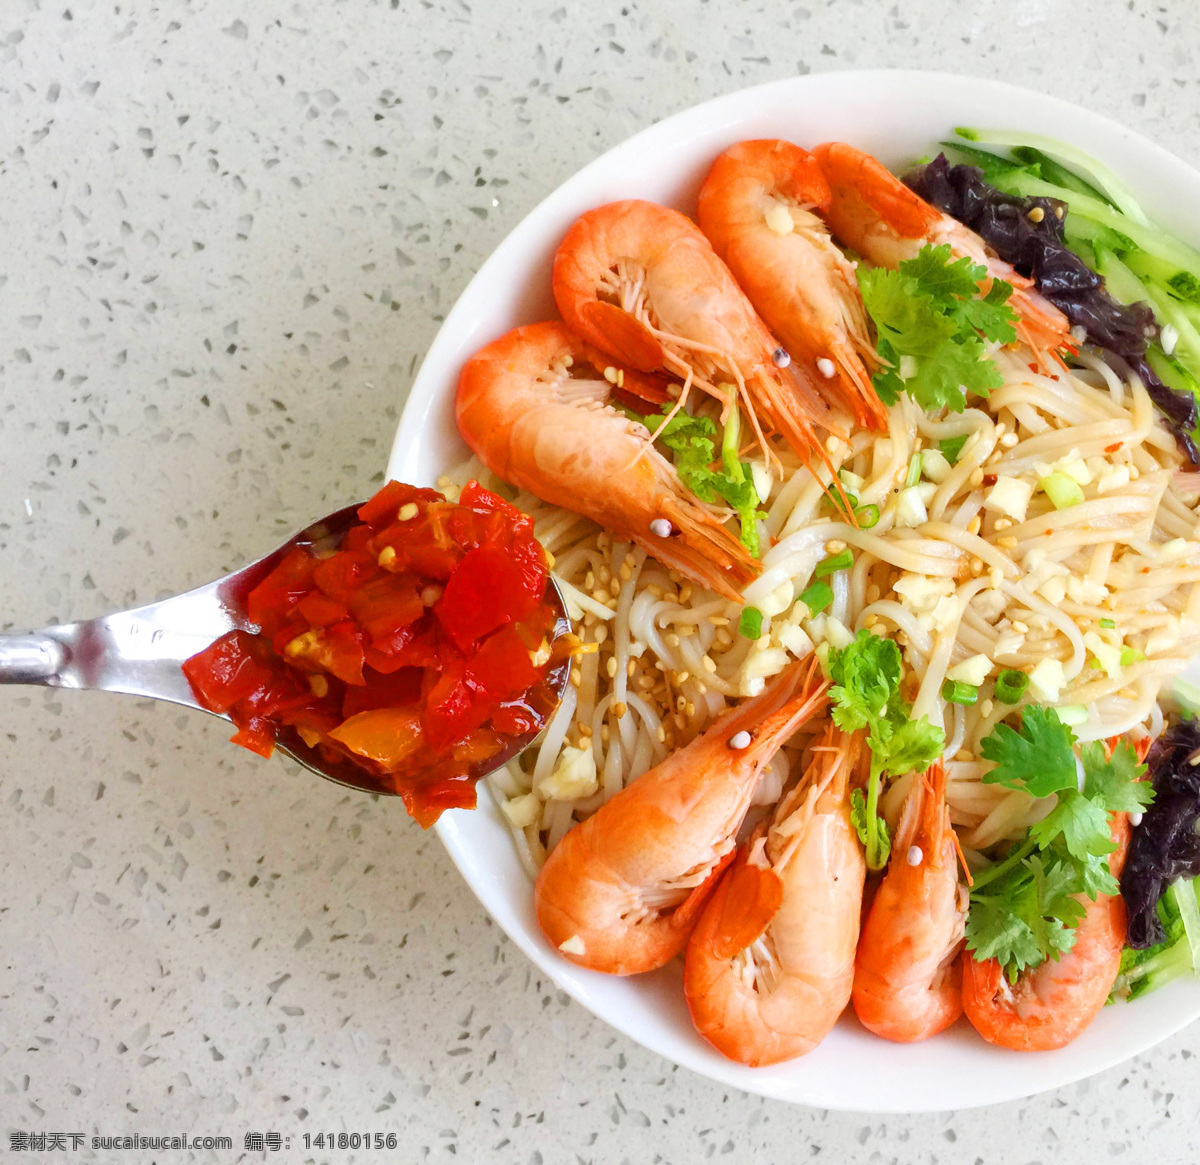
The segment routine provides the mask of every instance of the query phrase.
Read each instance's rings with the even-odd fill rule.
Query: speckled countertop
[[[519,218],[576,167],[650,121],[713,94],[810,70],[889,65],[975,71],[1044,89],[1112,115],[1200,164],[1200,35],[1190,0],[979,0],[975,3],[807,0],[807,4],[404,0],[4,0],[0,31],[0,628],[78,619],[185,589],[264,551],[306,519],[368,493],[380,477],[402,398],[441,318],[480,262]],[[1164,1164],[1197,1160],[1195,1029],[1091,1081],[1025,1102],[960,1114],[879,1118],[812,1111],[733,1093],[677,1068],[612,1032],[539,976],[484,915],[438,846],[397,810],[230,749],[217,721],[106,695],[0,690],[0,1120],[7,1154],[13,1131],[231,1135],[233,1151],[47,1154],[44,1159],[240,1161],[247,1131],[291,1138],[267,1159],[535,1162],[765,1161],[1093,1162],[1129,1152]],[[302,1150],[305,1132],[396,1131],[401,1147],[388,1155]]]

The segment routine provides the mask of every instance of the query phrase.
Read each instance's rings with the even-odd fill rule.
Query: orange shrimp
[[[1126,935],[1126,910],[1120,894],[1092,899],[1081,898],[1086,913],[1077,926],[1074,946],[1057,960],[1050,959],[1021,975],[1015,985],[1010,985],[1000,964],[994,959],[977,962],[966,951],[963,955],[963,1009],[975,1029],[990,1043],[1020,1051],[1040,1051],[1058,1049],[1071,1042],[1087,1027],[1104,1006],[1117,976]],[[1119,877],[1129,839],[1129,829],[1125,814],[1116,814],[1111,831],[1118,848],[1109,855],[1109,868],[1115,877]]]
[[[630,784],[568,833],[550,854],[535,884],[537,919],[547,938],[573,963],[595,970],[624,976],[660,968],[683,949],[696,918],[734,848],[734,837],[747,811],[758,778],[784,741],[826,704],[825,685],[812,663],[799,661],[774,679],[764,692],[724,714],[705,733]]]
[[[819,213],[827,212],[832,198],[829,185],[811,153],[783,140],[744,141],[725,151],[715,162],[700,190],[697,219],[719,257],[726,262],[758,313],[795,360],[800,361],[829,404],[849,411],[860,426],[886,430],[888,413],[871,384],[871,373],[879,364],[853,268],[833,242]]]
[[[830,412],[801,369],[782,371],[772,359],[778,346],[700,230],[683,214],[645,201],[630,200],[604,205],[578,218],[560,244],[553,264],[553,292],[564,321],[589,343],[623,363],[641,371],[667,371],[683,381],[681,403],[693,387],[721,402],[723,420],[739,401],[769,463],[774,458],[765,442],[765,429],[775,429],[806,463],[814,452],[829,460],[813,426],[820,424],[834,432]]]
[[[829,183],[832,197],[826,217],[836,237],[875,264],[893,269],[903,260],[913,258],[925,244],[949,244],[955,256],[965,256],[986,267],[991,277],[1010,283],[1014,290],[1009,302],[1020,318],[1016,330],[1034,351],[1052,351],[1071,344],[1068,319],[1035,288],[1033,283],[991,252],[980,236],[920,198],[872,156],[846,144],[836,142],[819,145],[813,153]]]
[[[768,829],[750,842],[721,882],[694,929],[685,957],[684,990],[691,1015],[698,1032],[724,1056],[751,1066],[768,1065],[809,1053],[829,1033],[850,999],[865,873],[863,853],[851,821],[846,787],[860,751],[859,741],[828,725],[801,780],[782,800]]]
[[[946,774],[940,761],[907,794],[896,833],[890,863],[871,904],[858,946],[852,1000],[858,1018],[872,1033],[896,1042],[913,1042],[933,1036],[953,1023],[962,1012],[961,967],[957,957],[963,940],[966,915],[966,894],[958,879],[958,857],[945,798]]]
[[[456,414],[460,434],[483,463],[501,478],[549,502],[585,515],[618,536],[634,540],[662,562],[725,597],[739,600],[739,590],[762,569],[741,543],[723,524],[724,513],[699,501],[682,483],[673,465],[654,448],[644,430],[611,405],[612,384],[603,376],[606,361],[559,323],[547,322],[518,328],[483,348],[464,366],[457,391]]]

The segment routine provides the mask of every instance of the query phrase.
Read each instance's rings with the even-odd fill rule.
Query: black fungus
[[[1200,720],[1187,718],[1170,726],[1151,747],[1147,760],[1156,798],[1133,833],[1121,878],[1121,890],[1128,912],[1128,946],[1141,950],[1155,945],[1166,938],[1155,908],[1168,884],[1180,877],[1193,877],[1200,873],[1200,837],[1194,828],[1200,815],[1200,765],[1192,765],[1191,758],[1200,755]]]
[[[1063,231],[1069,204],[1048,197],[1023,197],[1002,192],[986,182],[981,169],[968,165],[951,165],[943,153],[935,158],[906,175],[905,183],[928,202],[978,233],[1003,260],[1036,283],[1039,291],[1065,314],[1072,326],[1084,329],[1086,342],[1116,357],[1139,373],[1152,400],[1163,413],[1184,452],[1193,463],[1200,463],[1200,454],[1191,435],[1198,421],[1197,402],[1192,393],[1171,389],[1161,381],[1144,359],[1148,341],[1156,335],[1157,327],[1152,309],[1146,303],[1122,304],[1108,295],[1102,278],[1065,244]]]

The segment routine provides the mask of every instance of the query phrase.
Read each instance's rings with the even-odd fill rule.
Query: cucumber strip
[[[999,179],[1006,175],[1026,168],[1000,155],[967,146],[955,141],[943,141],[938,144],[945,149],[949,149],[966,158],[968,162],[982,170],[986,181],[1002,189]]]
[[[1174,390],[1190,392],[1200,400],[1200,383],[1180,361],[1165,354],[1159,345],[1152,344],[1147,347],[1146,360],[1157,377],[1169,388]]]
[[[1126,263],[1136,274],[1155,283],[1171,296],[1185,302],[1200,304],[1200,272],[1196,272],[1141,251],[1133,251],[1123,256]]]
[[[1130,1002],[1143,995],[1155,990],[1192,969],[1190,951],[1185,940],[1181,940],[1163,948],[1147,959],[1119,975],[1110,998],[1123,998]]]
[[[1026,147],[1059,156],[1069,165],[1087,174],[1116,208],[1133,221],[1143,226],[1150,226],[1149,221],[1132,193],[1111,169],[1075,147],[1043,135],[1013,131],[975,129],[966,127],[956,127],[955,133],[969,141],[1005,147]]]
[[[1116,207],[1115,203],[1102,191],[1057,162],[1047,154],[1033,147],[1027,146],[1019,146],[1012,149],[1013,156],[1032,167],[1036,166],[1043,178],[1075,192],[1098,198]]]
[[[1176,358],[1187,365],[1193,363],[1200,372],[1200,333],[1180,307],[1170,296],[1161,293],[1155,286],[1146,284],[1120,259],[1111,252],[1097,247],[1098,272],[1105,278],[1108,290],[1121,302],[1132,303],[1141,300],[1147,302],[1153,310],[1159,324],[1170,323],[1179,331],[1179,339],[1175,350]]]
[[[1197,900],[1194,879],[1179,879],[1170,886],[1169,891],[1182,919],[1187,944],[1190,949],[1193,972],[1200,966],[1200,904]]]
[[[1013,172],[1008,179],[1008,192],[1031,196],[1047,196],[1067,201],[1071,214],[1089,219],[1098,225],[1105,226],[1125,236],[1135,246],[1150,254],[1191,270],[1200,270],[1200,252],[1160,229],[1138,223],[1099,201],[1033,177],[1023,172]]]

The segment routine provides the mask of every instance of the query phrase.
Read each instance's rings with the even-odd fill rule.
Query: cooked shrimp
[[[535,894],[538,922],[547,937],[572,963],[621,976],[661,967],[683,949],[699,911],[714,886],[714,876],[733,854],[735,835],[747,811],[758,778],[785,740],[825,705],[825,685],[811,662],[799,661],[779,675],[761,695],[744,702],[718,719],[705,733],[633,782],[569,832],[551,853],[537,879]]]
[[[872,1033],[897,1042],[914,1042],[936,1034],[952,1024],[962,1012],[960,951],[966,919],[966,892],[959,886],[957,852],[945,798],[946,774],[939,762],[907,794],[896,833],[889,866],[869,909],[858,946],[852,1000],[858,1018]]]
[[[604,376],[605,361],[560,323],[541,323],[518,328],[483,348],[464,366],[457,392],[456,413],[459,432],[481,461],[501,478],[544,499],[590,517],[612,533],[638,542],[660,561],[726,597],[738,600],[740,587],[757,575],[760,566],[722,522],[724,513],[699,501],[682,483],[674,467],[648,441],[646,431],[610,404],[612,385]]]
[[[1049,959],[1020,976],[1015,985],[1010,985],[1000,964],[994,959],[977,962],[965,951],[963,955],[963,1008],[969,1020],[986,1041],[1018,1051],[1055,1050],[1071,1042],[1087,1027],[1104,1006],[1117,976],[1126,935],[1126,910],[1120,894],[1092,899],[1081,898],[1086,912],[1077,927],[1074,946],[1057,960]],[[1124,814],[1116,814],[1113,825],[1113,837],[1119,847],[1109,856],[1109,870],[1119,878],[1129,838],[1129,828]]]
[[[827,210],[831,199],[829,185],[812,155],[787,141],[776,140],[744,141],[725,151],[715,162],[699,192],[698,221],[719,257],[723,259],[768,327],[803,367],[829,403],[851,413],[860,426],[886,429],[887,412],[872,387],[870,373],[879,364],[852,265],[833,242],[818,212]]]
[[[733,405],[740,402],[769,462],[773,458],[763,438],[766,429],[775,429],[806,463],[814,452],[827,459],[813,425],[830,425],[830,413],[801,369],[783,371],[772,361],[777,344],[701,231],[683,214],[648,202],[630,200],[604,205],[581,216],[566,234],[553,261],[553,292],[563,318],[584,340],[621,362],[641,371],[666,370],[682,380],[681,402],[694,387],[721,402],[723,420]]]
[[[862,850],[850,820],[847,785],[859,754],[859,742],[830,725],[817,745],[802,779],[780,802],[769,829],[748,844],[715,891],[691,937],[685,958],[684,989],[694,1024],[702,1036],[726,1057],[753,1066],[768,1065],[808,1053],[830,1032],[851,996],[865,869]]]
[[[1009,283],[1014,289],[1009,302],[1020,318],[1017,329],[1029,346],[1039,352],[1070,344],[1069,324],[1065,316],[1036,290],[1033,283],[989,250],[983,238],[923,200],[872,156],[843,143],[832,142],[818,146],[813,153],[829,182],[832,198],[826,216],[835,236],[876,265],[894,268],[903,260],[913,258],[925,244],[949,244],[955,256],[965,256],[986,267],[991,277]]]

